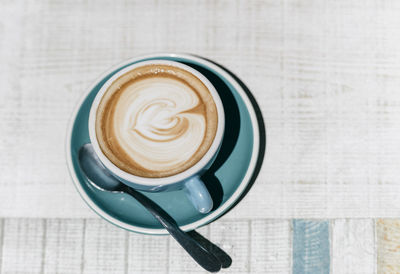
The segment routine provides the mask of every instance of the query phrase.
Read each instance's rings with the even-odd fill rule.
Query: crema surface
[[[120,77],[108,88],[99,105],[96,118],[96,134],[101,148],[104,153],[116,166],[134,175],[145,177],[164,177],[173,175],[188,169],[200,160],[210,147],[216,132],[218,119],[216,107],[208,88],[195,76],[189,72],[176,67],[165,65],[147,65],[133,70]]]

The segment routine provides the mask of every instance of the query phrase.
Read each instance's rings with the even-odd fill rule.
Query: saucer
[[[202,214],[195,210],[187,198],[183,190],[157,193],[141,192],[154,201],[172,216],[184,231],[192,230],[216,220],[230,209],[246,194],[249,183],[253,178],[260,154],[260,135],[259,126],[253,105],[240,84],[225,70],[212,62],[196,56],[184,54],[155,54],[128,60],[112,68],[102,75],[89,89],[74,111],[67,136],[67,160],[69,171],[75,186],[80,195],[90,208],[107,221],[117,226],[133,232],[163,235],[168,233],[148,211],[129,195],[102,191],[92,186],[87,180],[79,167],[78,156],[78,150],[84,144],[90,142],[88,130],[88,119],[90,108],[95,96],[101,87],[110,77],[121,69],[134,63],[147,60],[158,59],[172,60],[186,64],[198,70],[210,80],[216,88],[223,102],[226,120],[225,132],[221,148],[216,160],[210,168],[202,177],[208,188],[215,204],[213,210],[207,214]]]

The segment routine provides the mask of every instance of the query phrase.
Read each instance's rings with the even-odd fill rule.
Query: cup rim
[[[191,67],[176,61],[155,59],[153,60],[141,61],[123,68],[115,74],[103,84],[96,96],[90,108],[88,125],[89,129],[89,137],[95,152],[104,166],[117,176],[131,183],[149,186],[171,185],[180,182],[197,174],[211,161],[221,145],[224,131],[225,121],[225,116],[222,101],[218,93],[213,85],[203,74]],[[109,87],[114,81],[122,75],[134,69],[150,64],[157,65],[168,65],[186,70],[199,79],[207,88],[212,96],[216,106],[218,118],[217,129],[213,142],[201,159],[192,166],[180,173],[169,176],[157,178],[136,176],[121,169],[108,159],[101,149],[96,136],[95,123],[97,110],[101,100]]]

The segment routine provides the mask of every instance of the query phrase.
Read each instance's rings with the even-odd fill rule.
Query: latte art
[[[198,78],[188,72],[181,69],[168,67],[167,65],[149,65],[132,71],[119,78],[109,87],[98,108],[96,123],[96,132],[100,146],[104,153],[115,165],[124,170],[135,175],[145,177],[160,177],[169,176],[180,172],[195,164],[206,152],[211,144],[215,135],[217,118],[216,107],[208,90]]]
[[[188,160],[197,150],[201,144],[205,134],[206,127],[204,113],[196,112],[196,107],[203,107],[197,95],[181,83],[167,78],[160,78],[155,83],[153,79],[146,79],[129,86],[116,105],[114,117],[115,136],[123,150],[143,167],[150,170],[167,171]]]
[[[171,101],[168,99],[161,100],[156,98],[154,101],[149,103],[149,105],[140,110],[137,116],[135,124],[133,125],[133,129],[137,131],[142,137],[155,142],[170,141],[177,138],[188,129],[189,123],[182,117],[178,116],[181,112],[176,113],[176,103]]]

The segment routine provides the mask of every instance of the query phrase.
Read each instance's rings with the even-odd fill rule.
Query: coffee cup
[[[215,88],[206,77],[191,67],[178,62],[163,60],[150,60],[133,64],[123,68],[105,82],[94,99],[90,111],[88,124],[90,140],[97,155],[104,166],[123,183],[138,190],[152,192],[173,191],[183,189],[194,207],[201,213],[207,213],[213,208],[213,201],[201,177],[213,163],[221,146],[224,131],[225,119],[222,102]]]

